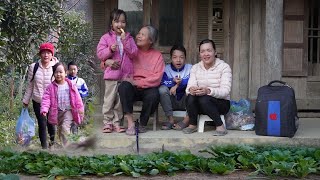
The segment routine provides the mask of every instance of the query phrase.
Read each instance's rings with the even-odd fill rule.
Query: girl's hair
[[[178,50],[184,53],[184,54],[186,58],[186,50],[184,46],[182,45],[177,45],[177,44],[173,46],[170,51],[170,57],[172,57],[173,52],[176,50]]]
[[[61,62],[56,63],[52,68],[53,70],[52,78],[53,77],[55,72],[56,72],[58,66],[62,65],[66,73],[67,71],[67,69],[65,64]]]
[[[111,12],[110,17],[110,28],[112,25],[112,21],[115,20],[119,20],[121,14],[123,14],[125,18],[126,23],[127,21],[127,16],[125,12],[123,10],[119,9],[115,9]]]
[[[216,51],[216,46],[213,40],[207,39],[205,39],[201,41],[199,45],[199,53],[200,51],[200,46],[203,44],[207,43],[211,43],[214,50]]]
[[[143,29],[144,27],[147,28],[149,33],[148,34],[149,39],[152,43],[151,47],[157,42],[158,34],[158,30],[152,26],[151,25],[147,25],[142,27]]]

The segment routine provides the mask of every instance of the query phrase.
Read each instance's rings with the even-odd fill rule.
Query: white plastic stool
[[[185,117],[186,115],[186,111],[173,111],[173,116],[176,117]]]
[[[205,115],[199,115],[198,126],[198,131],[199,133],[203,133],[204,131],[204,126],[206,121],[213,121],[209,116]],[[225,124],[225,122],[224,115],[220,115],[220,117],[225,127],[226,127]]]

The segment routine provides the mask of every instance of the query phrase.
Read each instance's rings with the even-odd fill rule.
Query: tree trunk
[[[11,75],[10,90],[10,103],[9,101],[10,106],[10,110],[11,112],[13,111],[14,99],[14,78],[15,70],[15,66],[13,65],[11,69]]]

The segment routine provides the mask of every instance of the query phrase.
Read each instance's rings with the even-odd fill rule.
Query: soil
[[[84,176],[72,178],[66,178],[66,179],[67,180],[75,180],[73,179],[82,180],[138,180],[136,179],[143,180],[164,180],[168,179],[173,180],[181,180],[179,179],[188,180],[213,180],[211,179],[218,180],[240,180],[255,179],[259,180],[263,179],[284,180],[298,180],[298,178],[288,177],[275,177],[253,176],[249,176],[250,172],[242,171],[237,171],[227,175],[219,175],[207,173],[197,173],[193,172],[189,173],[177,173],[176,175],[172,176],[165,175],[147,176],[142,176],[138,178],[131,177],[125,176],[107,176],[103,177],[91,176]],[[40,177],[36,176],[29,176],[21,175],[20,178],[22,180],[33,180],[40,179]],[[303,179],[309,179],[311,180],[320,179],[320,175],[310,175]],[[55,179],[64,179],[63,177],[59,178],[59,177]]]

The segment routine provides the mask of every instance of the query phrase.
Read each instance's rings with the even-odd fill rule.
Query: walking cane
[[[135,128],[136,136],[136,140],[137,152],[139,155],[139,122],[138,118],[135,122]]]

